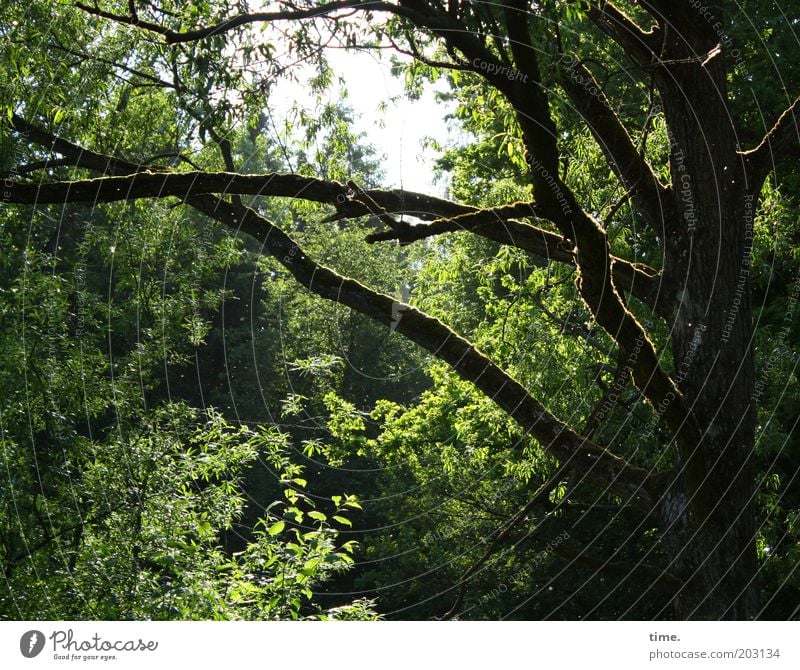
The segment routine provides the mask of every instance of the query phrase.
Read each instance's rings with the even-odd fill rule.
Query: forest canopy
[[[696,0],[320,1],[0,1],[0,109],[3,191],[0,207],[0,618],[19,619],[796,619],[800,613],[800,390],[798,383],[800,60],[797,0],[700,3]],[[347,95],[347,77],[364,56],[379,60],[404,87],[404,98],[439,116],[453,133],[425,140],[435,159],[423,193],[390,182],[393,157],[376,150],[376,137],[402,132],[380,121],[393,104],[377,83],[367,108]]]

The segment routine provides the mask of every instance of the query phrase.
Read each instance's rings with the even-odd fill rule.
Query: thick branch
[[[547,450],[568,467],[577,469],[593,481],[621,492],[626,499],[649,512],[656,497],[647,489],[648,475],[646,471],[633,467],[601,447],[583,438],[550,413],[515,380],[471,344],[440,321],[414,308],[396,301],[313,261],[286,233],[251,209],[210,195],[193,195],[186,198],[187,203],[237,232],[244,232],[263,242],[265,250],[286,268],[298,282],[320,297],[342,304],[394,329],[427,350],[437,358],[448,363],[461,378],[471,382],[503,409]]]
[[[537,95],[520,96],[515,89],[507,94],[517,113],[527,151],[526,157],[531,170],[536,200],[549,220],[554,222],[563,236],[574,243],[579,274],[578,288],[583,299],[597,322],[615,340],[624,356],[630,357],[634,383],[643,395],[659,413],[671,432],[687,444],[697,444],[700,436],[688,406],[680,391],[661,366],[656,351],[645,330],[623,302],[613,282],[613,268],[607,235],[598,222],[581,208],[575,196],[558,173],[554,123],[551,116],[547,97],[540,86]],[[517,22],[520,18],[509,13],[506,20],[509,33],[518,37],[512,43],[516,63],[536,82],[541,81],[533,47],[528,36],[522,35]],[[522,5],[516,0],[518,11]],[[498,86],[502,92],[508,89]]]
[[[651,404],[670,431],[682,444],[695,445],[699,443],[700,433],[687,402],[675,383],[662,368],[655,347],[642,326],[623,302],[612,281],[614,264],[610,259],[607,236],[596,220],[581,212],[571,220],[575,222],[577,257],[579,273],[578,290],[597,321],[619,346],[622,355],[629,359],[633,381],[646,400]]]
[[[37,183],[15,183],[7,188],[9,202],[24,204],[56,204],[70,202],[82,202],[103,203],[148,197],[161,197],[174,196],[182,199],[191,194],[219,193],[264,196],[294,197],[321,202],[334,202],[346,192],[346,187],[338,182],[330,182],[294,174],[269,173],[262,175],[244,175],[226,172],[186,172],[182,173],[152,172],[143,166],[133,166],[145,169],[132,174],[80,180],[69,182]],[[129,167],[133,164],[114,159],[106,169],[111,172],[120,167]],[[81,161],[82,165],[95,169],[86,162]]]
[[[564,89],[596,139],[608,162],[626,190],[631,191],[634,202],[653,231],[660,232],[663,226],[662,217],[668,200],[669,190],[661,184],[645,159],[638,151],[622,122],[614,111],[599,84],[585,65],[571,57],[565,57],[570,60],[565,63],[562,58],[561,81]]]
[[[631,466],[601,447],[583,438],[549,412],[514,379],[468,342],[437,319],[384,295],[315,262],[284,232],[249,208],[229,203],[210,195],[187,197],[187,203],[238,232],[243,231],[263,242],[266,250],[286,268],[298,282],[319,296],[346,306],[389,326],[449,364],[461,378],[471,382],[501,407],[547,450],[570,467],[576,467],[594,481],[621,491],[636,504],[647,510],[654,501],[646,487],[648,477],[645,471]]]
[[[508,98],[518,112],[518,119],[529,154],[530,159],[535,158],[536,165],[529,159],[535,195],[541,202],[553,200],[549,182],[551,177],[557,177],[559,166],[559,155],[557,141],[557,129],[550,113],[547,94],[541,84],[541,74],[536,49],[531,41],[528,25],[529,17],[527,0],[509,0],[510,4],[504,7],[505,22],[509,37],[511,50],[515,64],[525,76],[524,82],[517,82],[515,78]],[[558,208],[555,203],[547,209]]]
[[[135,27],[162,35],[168,44],[176,44],[196,41],[223,34],[239,27],[253,23],[308,19],[332,14],[340,10],[356,8],[366,10],[398,13],[398,7],[386,2],[365,0],[342,0],[300,10],[290,10],[275,12],[259,12],[239,14],[216,24],[187,31],[175,31],[155,23],[141,20],[138,16],[114,14],[76,1],[76,7],[92,15]]]
[[[10,123],[11,127],[27,139],[45,148],[58,153],[73,161],[75,166],[81,166],[105,174],[129,174],[135,171],[137,167],[126,161],[85,150],[81,147],[49,133],[38,126],[27,121],[17,114],[13,114]]]
[[[187,172],[183,173],[149,172],[147,167],[93,154],[61,140],[59,153],[67,153],[73,165],[82,164],[102,171],[107,165],[110,172],[122,170],[126,175],[74,181],[39,184],[14,182],[4,186],[4,202],[23,204],[56,204],[83,202],[95,203],[119,201],[147,197],[175,196],[182,199],[191,194],[215,193],[297,198],[334,205],[338,211],[337,218],[354,217],[373,213],[364,203],[348,198],[348,188],[341,183],[293,174],[244,175],[232,173]],[[520,222],[504,220],[505,216],[530,216],[533,210],[528,202],[490,210],[480,210],[446,200],[412,192],[375,189],[364,193],[385,212],[433,219],[431,224],[412,225],[398,221],[400,228],[367,236],[370,242],[393,239],[407,243],[445,232],[467,230],[498,242],[527,250],[543,258],[574,265],[576,257],[560,235]],[[614,279],[620,289],[627,290],[647,304],[653,305],[658,287],[658,274],[651,268],[622,259],[614,259]]]

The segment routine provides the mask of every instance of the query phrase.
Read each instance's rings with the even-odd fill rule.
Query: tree
[[[359,312],[419,345],[492,401],[553,459],[555,477],[543,481],[548,494],[564,478],[608,492],[621,507],[638,509],[640,532],[657,529],[663,563],[652,568],[670,588],[677,618],[752,618],[759,613],[756,497],[761,469],[755,449],[757,420],[751,273],[755,220],[768,176],[798,150],[795,95],[764,96],[766,131],[742,109],[744,97],[759,94],[748,69],[767,56],[751,44],[759,35],[743,37],[747,50],[729,37],[741,17],[734,2],[704,6],[694,1],[494,3],[344,0],[327,3],[285,1],[258,13],[225,3],[107,3],[58,5],[61,22],[45,30],[44,5],[7,9],[7,50],[2,99],[15,152],[8,152],[3,203],[36,206],[169,199],[254,239],[298,282],[314,294]],[[500,188],[487,203],[466,185],[486,175],[465,173],[459,191],[475,201],[458,201],[296,173],[245,174],[227,136],[236,124],[254,124],[274,77],[285,68],[275,49],[282,45],[298,59],[319,59],[315,86],[324,87],[332,75],[318,51],[329,38],[362,50],[389,47],[412,58],[405,66],[413,84],[448,71],[453,90],[472,93],[469,115],[477,137],[494,128],[494,166],[509,173],[513,202],[503,201]],[[398,240],[402,246],[458,231],[564,267],[590,323],[603,331],[599,336],[574,323],[572,333],[601,340],[594,363],[613,366],[605,391],[583,421],[559,419],[528,383],[521,383],[499,349],[477,344],[422,310],[319,264],[290,232],[265,216],[264,200],[289,197],[328,206],[327,222],[370,216],[383,227],[367,235],[370,243]],[[640,448],[631,450],[603,431],[628,383],[640,399],[635,411],[647,413]],[[128,125],[148,107],[158,111],[153,131]],[[453,157],[474,168],[490,141]],[[586,166],[575,152],[580,147],[601,164]],[[200,143],[205,153],[198,164],[188,153]],[[613,202],[594,201],[597,185]],[[775,19],[758,13],[759,29]],[[157,132],[159,122],[173,133]]]
[[[39,619],[62,617],[73,619],[253,619],[281,620],[305,618],[374,619],[368,602],[359,601],[324,611],[312,600],[320,582],[353,564],[354,541],[340,542],[334,525],[302,491],[302,469],[288,459],[287,435],[273,430],[234,430],[214,411],[201,418],[182,405],[165,405],[144,418],[140,427],[127,426],[107,442],[90,445],[91,460],[61,498],[51,495],[27,511],[26,482],[16,477],[7,504],[16,506],[16,518],[4,510],[0,519],[5,536],[16,526],[33,530],[21,516],[27,513],[48,515],[50,533],[41,538],[22,535],[18,553],[4,556],[0,609],[4,618]],[[219,536],[241,517],[245,503],[239,484],[246,466],[258,457],[265,458],[280,472],[284,496],[271,504],[257,524],[253,541],[232,556],[218,545]],[[294,517],[309,517],[312,528],[304,532],[290,527],[276,514],[285,510]],[[360,506],[352,496],[337,498],[336,519]],[[59,529],[62,514],[72,505],[72,525]],[[26,471],[7,459],[4,464],[16,474]],[[14,443],[3,441],[4,451],[13,451]]]

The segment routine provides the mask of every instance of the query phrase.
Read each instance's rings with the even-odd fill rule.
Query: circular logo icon
[[[22,635],[20,639],[20,650],[23,656],[27,658],[32,658],[37,656],[42,650],[45,644],[45,636],[41,631],[35,630],[30,630]]]

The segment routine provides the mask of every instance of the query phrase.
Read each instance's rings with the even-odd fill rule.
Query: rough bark
[[[660,23],[673,26],[662,42],[657,80],[671,137],[672,202],[665,212],[665,252],[664,287],[674,307],[671,323],[671,344],[680,387],[701,434],[699,440],[677,436],[679,473],[661,505],[671,570],[686,583],[676,596],[677,615],[683,618],[750,618],[757,613],[753,452],[755,423],[753,399],[754,375],[749,276],[749,265],[754,201],[749,193],[744,160],[737,154],[738,138],[727,105],[725,55],[713,56],[720,37],[710,22],[687,3],[647,2]]]

